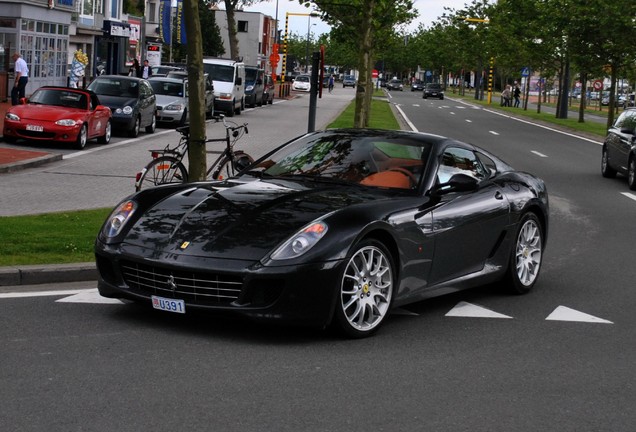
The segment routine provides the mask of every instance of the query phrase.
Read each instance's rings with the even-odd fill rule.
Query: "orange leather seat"
[[[376,173],[365,177],[360,183],[364,185],[370,186],[387,187],[391,188],[410,189],[412,186],[410,176],[404,172],[395,170],[389,170]]]

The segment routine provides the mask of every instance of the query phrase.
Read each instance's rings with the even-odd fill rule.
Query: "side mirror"
[[[261,85],[263,84],[263,80],[259,78],[260,79],[257,79],[256,83],[257,85]]]
[[[447,193],[456,192],[467,192],[476,190],[478,186],[478,180],[468,175],[464,174],[455,174],[450,178],[448,182],[442,183],[435,186],[431,191],[432,196],[439,196],[443,195]]]
[[[237,77],[236,80],[235,84],[238,85],[242,85],[242,79],[241,77]]]

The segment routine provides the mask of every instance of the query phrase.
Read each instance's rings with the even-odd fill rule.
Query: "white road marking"
[[[469,123],[472,123],[472,120],[468,119],[464,120]]]
[[[512,319],[512,317],[502,314],[493,311],[481,306],[476,305],[462,301],[456,305],[453,309],[448,312],[445,316],[450,317],[463,317],[486,318],[499,318]]]
[[[620,193],[626,197],[636,201],[636,195],[635,195],[632,193],[622,192],[624,193]]]
[[[400,113],[402,117],[411,129],[411,130],[415,132],[419,132],[418,130],[415,126],[409,119],[399,105],[395,105],[396,108]]]
[[[590,315],[564,306],[558,306],[545,320],[560,321],[582,322],[595,323],[600,323],[613,324],[613,322]]]
[[[530,152],[540,157],[547,158],[548,156],[536,151],[532,151]]]
[[[450,114],[452,115],[456,115],[454,114],[456,113],[451,111]]]
[[[72,295],[80,293],[86,290],[82,289],[77,289],[75,290],[68,290],[46,291],[22,292],[4,293],[0,293],[0,298],[23,298],[34,297],[55,296],[59,296]]]
[[[414,107],[420,107],[420,104],[413,104]]]
[[[78,303],[108,304],[124,304],[121,300],[102,297],[99,293],[97,289],[88,289],[74,295],[57,300],[55,302]]]
[[[489,133],[490,133],[497,136],[500,135],[500,134],[494,131],[489,131]]]

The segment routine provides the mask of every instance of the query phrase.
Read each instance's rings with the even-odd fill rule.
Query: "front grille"
[[[55,137],[55,133],[45,132],[29,131],[25,129],[19,131],[22,136],[25,136],[38,139],[52,139]]]
[[[156,295],[164,297],[181,299],[194,304],[223,306],[231,303],[239,298],[243,283],[241,278],[222,274],[167,269],[165,268],[125,261],[121,263],[121,272],[127,285],[130,287],[131,291],[147,295]]]

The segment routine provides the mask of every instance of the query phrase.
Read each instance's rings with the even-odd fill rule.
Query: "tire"
[[[367,239],[355,246],[343,269],[335,306],[334,322],[345,335],[352,338],[361,338],[370,336],[376,332],[384,321],[389,312],[393,296],[394,282],[396,278],[393,260],[387,248],[381,242],[371,239]]]
[[[112,124],[110,120],[109,119],[106,126],[104,135],[98,137],[97,142],[101,144],[108,144],[110,141],[112,134]]]
[[[156,186],[161,184],[174,183],[182,183],[187,182],[188,176],[186,168],[180,161],[173,157],[167,156],[161,156],[150,162],[142,171],[140,176],[135,185],[137,191],[144,188]]]
[[[76,149],[83,150],[85,147],[87,143],[88,139],[88,127],[87,123],[84,123],[81,128],[76,141],[75,146]]]
[[[146,132],[151,134],[155,132],[156,128],[156,117],[153,113],[152,117],[152,121],[150,125],[146,126],[145,130]]]
[[[608,178],[613,178],[617,175],[617,171],[610,167],[608,157],[607,151],[606,147],[603,147],[602,153],[601,168],[601,173],[603,177]]]
[[[212,180],[224,180],[234,175],[246,167],[254,162],[254,159],[249,155],[241,151],[234,152],[236,170],[234,170],[230,159],[226,157],[219,164],[217,168],[215,168],[213,172],[208,171],[206,178]]]
[[[135,120],[135,122],[132,129],[130,130],[129,131],[129,136],[133,138],[134,138],[138,137],[140,130],[140,118],[138,115]]]
[[[636,190],[636,158],[632,155],[629,160],[628,165],[628,171],[627,176],[628,182],[628,186],[630,190]]]
[[[536,215],[530,211],[522,217],[519,223],[519,227],[515,233],[515,241],[514,246],[511,251],[508,269],[504,281],[507,290],[515,294],[524,294],[530,291],[534,285],[538,277],[542,263],[544,230]]]

